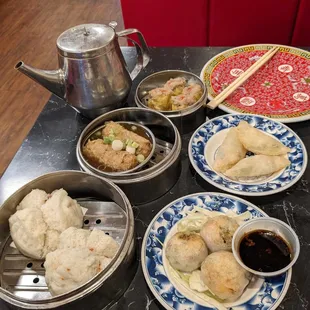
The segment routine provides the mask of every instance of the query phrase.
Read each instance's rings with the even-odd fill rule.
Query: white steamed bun
[[[39,208],[46,202],[48,198],[48,194],[43,190],[37,189],[35,189],[30,192],[30,193],[26,195],[17,207],[17,210],[22,210],[28,208]]]
[[[74,227],[70,227],[64,231],[60,234],[59,244],[58,248],[60,249],[77,248],[86,248],[87,246],[87,240],[91,233],[89,230],[79,229],[78,229]]]
[[[87,244],[88,249],[94,253],[96,255],[104,256],[112,259],[117,252],[119,248],[118,244],[113,238],[108,235],[106,235],[103,231],[96,229],[94,229],[91,233],[88,239]]]
[[[82,285],[87,282],[99,272],[101,271],[100,260],[97,256],[92,255],[88,249],[59,249],[48,254],[45,261],[44,266],[46,270],[45,276],[46,282],[51,293],[54,296],[66,293]]]
[[[212,293],[218,297],[223,300],[227,300],[231,301],[236,299],[241,296],[244,290],[249,283],[250,275],[246,270],[241,267],[235,259],[232,253],[227,251],[219,251],[211,254],[205,259],[201,266],[201,277],[204,283],[209,289]]]
[[[229,217],[225,215],[221,215],[209,219],[203,226],[200,232],[200,234],[207,246],[210,251],[213,252],[224,250],[228,251],[232,249],[232,239],[235,232],[239,226],[235,219]]]
[[[58,247],[59,241],[59,237],[60,233],[58,231],[50,229],[48,229],[46,233],[45,242],[43,250],[43,258],[45,258],[47,254],[51,252],[56,250]]]
[[[30,257],[37,259],[41,259],[43,256],[43,250],[45,242],[45,237],[47,230],[47,226],[43,219],[43,216],[41,210],[36,208],[26,208],[26,209],[18,211],[9,218],[9,222],[11,234],[11,236],[18,250],[23,254]]]
[[[81,228],[83,224],[83,215],[81,207],[77,202],[77,201],[72,199],[64,189],[60,189],[54,191],[51,196],[41,208],[43,213],[43,217],[49,228],[62,232],[70,227],[74,227]]]
[[[191,272],[199,268],[204,260],[208,254],[208,250],[205,243],[199,234],[191,232],[192,233],[177,232],[168,242],[165,250],[166,256],[171,266],[175,269],[185,272]]]

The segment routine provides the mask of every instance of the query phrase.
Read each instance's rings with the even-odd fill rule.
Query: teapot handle
[[[134,80],[141,70],[146,67],[150,60],[150,58],[149,49],[143,36],[141,32],[136,29],[127,29],[116,33],[118,37],[126,37],[131,41],[132,41],[136,48],[137,52],[137,62],[133,70],[130,74],[132,80]],[[134,40],[127,36],[131,34],[137,34],[138,37],[141,45],[140,45]]]

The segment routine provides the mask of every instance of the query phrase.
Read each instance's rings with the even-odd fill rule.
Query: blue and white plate
[[[276,309],[283,299],[289,287],[292,273],[291,270],[280,276],[263,279],[256,278],[255,283],[249,284],[242,296],[234,302],[229,304],[210,303],[186,288],[172,276],[165,262],[164,249],[164,245],[171,236],[176,228],[177,223],[187,216],[187,212],[198,206],[207,210],[225,213],[232,212],[239,214],[249,211],[252,218],[263,217],[269,216],[254,205],[242,199],[230,195],[218,193],[197,193],[180,198],[163,208],[154,218],[150,224],[145,234],[141,252],[143,272],[147,283],[152,292],[165,309],[188,310],[216,310],[220,309],[239,310],[251,310],[255,309],[270,310]]]
[[[216,187],[228,192],[241,195],[252,196],[263,196],[278,193],[290,187],[294,184],[302,177],[307,165],[307,152],[303,143],[296,133],[288,127],[281,123],[271,119],[256,115],[244,114],[227,114],[208,121],[198,128],[192,136],[190,141],[188,150],[191,163],[199,175],[205,180]],[[280,141],[292,150],[287,156],[291,163],[288,167],[267,177],[259,178],[249,181],[250,180],[235,181],[228,178],[224,175],[213,170],[212,166],[214,161],[215,154],[225,137],[229,128],[237,126],[241,120],[247,121],[251,125]]]

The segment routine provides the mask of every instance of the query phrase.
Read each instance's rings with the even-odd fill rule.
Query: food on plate
[[[37,259],[41,259],[43,256],[43,250],[45,243],[45,236],[48,228],[43,218],[43,215],[40,209],[34,208],[27,208],[23,210],[20,210],[15,213],[9,218],[9,222],[11,235],[16,247],[20,252],[26,256],[31,257]]]
[[[111,121],[106,123],[103,129],[96,132],[92,135],[83,148],[83,154],[89,162],[91,164],[98,169],[108,172],[118,172],[130,170],[134,168],[144,161],[150,155],[153,146],[150,140],[146,138],[143,130],[139,127],[128,124],[119,124]]]
[[[177,270],[185,272],[191,272],[199,268],[201,264],[208,255],[208,250],[206,245],[200,235],[196,233],[192,232],[187,233],[177,232],[168,242],[165,250],[166,256],[171,266]]]
[[[236,299],[241,296],[244,290],[249,283],[250,279],[250,274],[246,270],[241,267],[235,259],[233,253],[226,251],[219,251],[209,255],[202,264],[201,269],[201,277],[204,283],[209,289],[212,293],[218,297],[223,300],[227,300],[231,301]]]
[[[250,178],[264,176],[268,176],[290,165],[290,161],[283,156],[276,156],[258,155],[253,156],[249,157],[243,159],[230,169],[223,173],[228,177],[234,180],[237,180],[241,178]]]
[[[74,249],[59,249],[48,254],[44,263],[45,271],[45,280],[52,295],[55,296],[66,293],[84,284],[94,277],[97,273],[101,271],[101,263],[99,257],[92,255],[88,249]]]
[[[216,152],[213,166],[214,170],[222,173],[229,169],[237,163],[242,159],[245,158],[246,152],[247,152],[240,140],[239,140],[237,128],[230,128],[223,142]]]
[[[211,252],[215,252],[223,250],[232,250],[232,239],[235,232],[239,226],[235,219],[224,215],[220,215],[215,217],[209,218],[203,226],[200,232],[201,236],[205,242],[208,248]]]
[[[280,141],[253,127],[245,121],[241,121],[237,127],[238,131],[239,138],[244,147],[249,151],[253,152],[254,154],[269,155],[275,156],[278,155],[284,155],[290,152],[290,148],[283,145]]]
[[[153,109],[163,111],[177,110],[181,110],[186,108],[194,104],[201,98],[202,94],[202,89],[200,85],[191,80],[187,81],[181,77],[171,79],[164,84],[163,87],[153,89],[149,91],[148,96],[148,106]]]
[[[46,202],[48,198],[48,194],[43,190],[37,189],[35,189],[30,192],[30,193],[26,195],[17,207],[17,210],[22,210],[28,208],[39,208]]]
[[[43,215],[44,220],[49,227],[50,228],[56,230],[60,233],[70,227],[74,227],[81,228],[83,225],[83,215],[81,207],[77,202],[77,201],[68,196],[68,193],[63,189],[59,189],[52,192],[51,196],[41,208]]]

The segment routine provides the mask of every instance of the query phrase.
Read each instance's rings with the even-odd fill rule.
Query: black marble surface
[[[81,116],[59,99],[52,96],[0,181],[0,204],[17,189],[30,180],[42,174],[52,171],[70,169],[79,169],[78,163],[76,159],[75,150],[78,137],[89,121]],[[279,309],[294,310],[309,309],[310,293],[310,199],[310,171],[308,167],[301,180],[287,191],[276,195],[256,198],[248,197],[244,198],[260,207],[269,215],[280,219],[290,224],[299,236],[301,245],[301,251],[299,259],[293,269],[293,276],[289,290]],[[155,201],[141,206],[133,206],[136,222],[136,235],[139,253],[145,230],[156,213],[168,203],[187,194],[206,191],[220,191],[201,179],[190,166],[187,153],[187,147],[191,134],[183,136],[182,157],[182,170],[181,175],[177,183],[167,194]],[[133,91],[141,79],[154,72],[166,69],[180,69],[190,71],[199,75],[201,69],[208,60],[226,48],[155,48],[151,50],[152,61],[133,83]],[[131,285],[125,295],[109,309],[113,310],[128,309],[144,309],[156,310],[162,308],[148,289],[142,273],[140,265]],[[288,125],[301,137],[308,150],[310,146],[310,121]],[[135,59],[135,51],[130,47],[122,49],[130,67],[132,67]],[[209,118],[223,114],[219,111],[207,113]],[[132,92],[128,100],[128,105],[134,105]]]

